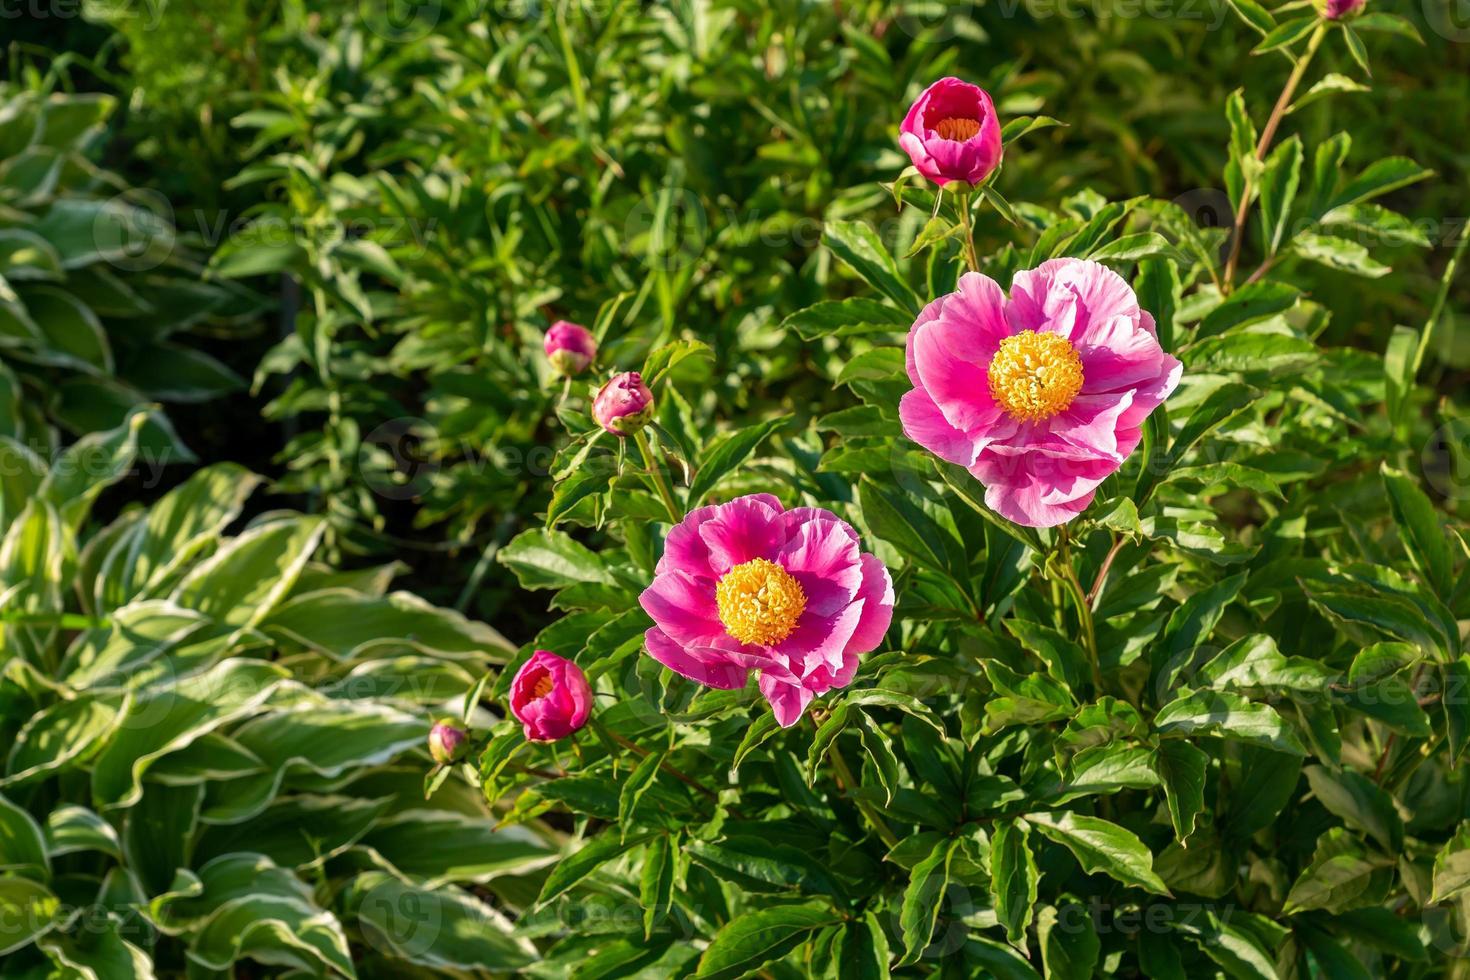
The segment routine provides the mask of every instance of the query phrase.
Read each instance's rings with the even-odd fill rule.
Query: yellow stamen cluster
[[[952,117],[941,120],[931,128],[943,139],[959,142],[963,142],[974,137],[979,133],[981,126],[980,122],[975,119],[959,117]]]
[[[554,686],[554,682],[550,673],[544,673],[536,682],[532,690],[532,695],[534,699],[544,698],[552,692]]]
[[[1011,417],[1019,421],[1041,421],[1060,413],[1070,406],[1084,384],[1083,366],[1078,352],[1066,338],[1054,333],[1025,330],[1004,339],[990,365],[988,377],[991,396]]]
[[[808,601],[801,586],[780,564],[764,559],[754,559],[731,568],[717,583],[716,595],[719,618],[730,636],[744,643],[770,645],[786,639],[794,629]]]

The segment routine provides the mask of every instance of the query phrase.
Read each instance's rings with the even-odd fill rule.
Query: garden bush
[[[277,976],[798,977],[1459,977],[1470,941],[1470,813],[1461,763],[1470,731],[1470,541],[1464,533],[1463,348],[1466,52],[1451,9],[1340,1],[1115,10],[1112,6],[679,3],[343,5],[193,1],[151,11],[90,2],[59,59],[29,41],[11,46],[0,140],[0,314],[25,328],[0,353],[13,378],[0,418],[0,975],[23,977]],[[77,309],[102,357],[77,357],[55,304]],[[203,405],[176,427],[154,402]]]

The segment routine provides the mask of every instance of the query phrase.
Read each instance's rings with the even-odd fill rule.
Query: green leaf
[[[839,938],[836,953],[839,976],[846,980],[887,980],[890,975],[889,963],[890,953],[888,941],[881,923],[873,911],[866,911],[861,918],[849,921]]]
[[[1369,278],[1379,278],[1391,272],[1390,267],[1378,262],[1371,257],[1366,247],[1359,243],[1333,236],[1310,233],[1301,233],[1291,242],[1291,251],[1297,256],[1340,271]]]
[[[1250,53],[1257,55],[1289,46],[1304,37],[1315,28],[1319,20],[1316,14],[1296,17],[1283,22],[1270,30]]]
[[[644,911],[643,919],[645,940],[651,936],[656,925],[673,911],[673,890],[676,863],[673,842],[669,834],[655,836],[647,845],[640,877],[640,904]]]
[[[1188,742],[1180,740],[1164,740],[1154,752],[1153,763],[1165,793],[1165,800],[1177,839],[1183,842],[1193,833],[1197,817],[1204,809],[1205,780],[1209,762],[1208,754]]]
[[[700,506],[706,497],[718,484],[721,479],[742,465],[767,437],[787,424],[792,416],[783,415],[738,428],[717,438],[704,453],[697,468],[689,491],[688,504],[690,509]]]
[[[1013,944],[1023,940],[1031,922],[1037,898],[1039,872],[1029,844],[1030,829],[1026,822],[1012,819],[997,822],[992,833],[990,854],[991,866],[990,890],[997,919]]]
[[[44,837],[41,828],[27,812],[0,795],[0,871],[20,874],[42,880],[49,878],[50,863]]]
[[[731,920],[717,933],[701,956],[695,976],[699,980],[734,980],[785,956],[819,929],[842,921],[842,917],[825,904],[802,904],[770,907],[744,913]]]
[[[1137,887],[1156,894],[1169,895],[1168,889],[1153,869],[1152,853],[1133,833],[1107,820],[1072,812],[1028,812],[1023,819],[1044,836],[1068,848],[1087,873],[1104,873],[1126,885]]]
[[[601,558],[563,532],[539,528],[523,531],[499,550],[496,559],[512,570],[523,588],[535,590],[567,587],[581,583],[613,584],[614,580]]]
[[[902,898],[899,921],[905,950],[897,965],[908,965],[916,962],[930,942],[949,885],[951,864],[959,844],[959,838],[946,838],[940,840],[926,857],[914,866]]]
[[[605,832],[587,841],[556,864],[546,879],[537,900],[537,906],[543,906],[575,886],[602,866],[632,848],[649,840],[654,834],[648,833],[628,836]]]
[[[1365,201],[1432,176],[1434,172],[1405,157],[1386,157],[1372,164],[1337,191],[1326,210],[1330,210],[1347,205]]]
[[[1260,201],[1264,255],[1274,256],[1285,240],[1293,203],[1299,186],[1303,152],[1301,139],[1294,135],[1275,148],[1266,160],[1260,188]]]
[[[828,249],[869,284],[892,299],[911,316],[917,315],[922,305],[918,297],[899,272],[897,265],[872,228],[865,223],[853,221],[829,221],[826,226],[823,240]]]
[[[182,580],[172,596],[173,601],[187,609],[195,610],[217,621],[244,629],[254,626],[267,616],[291,589],[326,531],[326,522],[318,518],[290,517],[261,524],[228,541],[209,559],[193,568]]]
[[[1402,472],[1392,469],[1385,464],[1381,469],[1382,480],[1387,491],[1392,514],[1411,562],[1429,587],[1442,599],[1449,602],[1453,588],[1453,561],[1449,541],[1439,516],[1427,495]]]
[[[1047,980],[1090,980],[1096,968],[1102,947],[1091,915],[1085,907],[1076,903],[1066,903],[1059,909],[1050,905],[1043,906],[1037,917],[1037,931]]]
[[[26,877],[0,877],[0,956],[6,955],[24,947],[51,931],[58,924],[59,900],[43,885]]]
[[[1231,6],[1240,17],[1244,21],[1259,33],[1267,36],[1275,27],[1275,20],[1271,13],[1264,7],[1253,0],[1229,0]]]
[[[782,321],[781,330],[794,330],[807,342],[830,336],[844,336],[877,332],[907,331],[913,317],[884,302],[860,297],[831,301],[824,301],[791,314]]]
[[[1455,832],[1437,854],[1433,866],[1433,884],[1430,904],[1438,904],[1462,894],[1470,887],[1470,821],[1461,821]]]
[[[631,823],[639,801],[656,779],[666,753],[662,752],[651,752],[641,759],[624,781],[619,796],[618,821],[621,833],[625,835]]]
[[[1306,767],[1303,771],[1317,800],[1330,812],[1339,817],[1350,827],[1365,832],[1391,853],[1401,852],[1404,841],[1404,825],[1391,796],[1371,780],[1349,769],[1335,771],[1315,765]]]
[[[1245,285],[1231,293],[1226,300],[1205,316],[1194,336],[1198,340],[1222,334],[1232,329],[1248,325],[1288,311],[1295,305],[1300,295],[1299,291],[1288,284],[1266,280]]]
[[[1372,89],[1340,73],[1330,72],[1317,82],[1303,95],[1296,99],[1288,109],[1288,113],[1295,112],[1308,105],[1323,98],[1340,93],[1357,93],[1368,92]]]
[[[1296,735],[1277,712],[1270,705],[1252,702],[1237,694],[1212,691],[1198,691],[1179,698],[1160,709],[1154,720],[1155,730],[1165,736],[1188,737],[1210,734],[1253,743],[1277,751],[1303,756],[1307,754]]]
[[[1381,898],[1391,872],[1392,860],[1370,854],[1354,839],[1340,828],[1334,828],[1319,838],[1312,860],[1293,884],[1286,898],[1284,909],[1288,914],[1316,909],[1336,912],[1376,904]]]
[[[1001,132],[1001,138],[1003,146],[1041,129],[1068,125],[1048,116],[1021,116],[1012,119],[1003,126]]]
[[[420,966],[465,973],[479,971],[510,974],[521,970],[541,958],[534,944],[515,935],[513,925],[498,910],[455,888],[424,889],[405,883],[382,872],[370,872],[356,877],[343,901],[357,916],[358,923],[372,946]]]

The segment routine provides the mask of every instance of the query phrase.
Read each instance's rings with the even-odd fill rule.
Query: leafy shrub
[[[96,166],[114,99],[101,95],[72,95],[0,86],[0,431],[47,451],[57,442],[56,425],[72,436],[112,428],[136,407],[152,401],[198,402],[241,387],[241,380],[217,359],[183,340],[191,333],[224,334],[251,329],[259,308],[252,294],[231,284],[201,282],[203,257],[177,235],[168,203],[155,192],[128,188],[117,176]],[[150,454],[162,461],[187,460],[189,454],[164,415],[150,415],[144,437]]]
[[[555,833],[497,832],[477,793],[450,788],[424,803],[421,748],[432,712],[459,708],[484,671],[510,651],[496,631],[388,588],[397,566],[343,574],[314,561],[324,531],[322,520],[285,512],[266,512],[229,536],[259,478],[230,463],[202,469],[146,510],[136,508],[85,538],[79,532],[99,491],[130,469],[146,417],[134,414],[121,429],[82,438],[48,469],[16,440],[0,439],[6,475],[0,521],[1,640],[7,657],[0,685],[0,741],[8,747],[0,791],[0,946],[7,976],[141,977],[184,970],[193,975],[229,972],[236,960],[253,959],[317,975],[390,970],[393,963],[468,964],[507,970],[527,963],[532,950],[483,899],[520,902],[522,876],[555,859]],[[474,921],[476,930],[425,948],[400,949],[403,910],[412,907],[443,922]]]

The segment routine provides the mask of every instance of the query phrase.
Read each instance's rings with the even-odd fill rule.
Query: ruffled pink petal
[[[950,423],[924,388],[916,386],[900,399],[899,414],[903,429],[908,438],[949,462],[968,467],[973,463],[978,453],[975,441]]]
[[[735,566],[757,558],[770,559],[785,540],[786,529],[781,517],[781,504],[771,495],[748,495],[720,505],[716,514],[700,526],[700,534],[709,552],[709,566],[715,577],[721,576]]]
[[[639,601],[641,606],[661,629],[673,640],[681,644],[704,644],[709,637],[722,634],[726,631],[719,619],[714,583],[708,579],[698,580],[678,569],[671,569],[655,576],[653,581],[640,596]]]
[[[676,673],[702,684],[719,689],[739,689],[745,685],[748,677],[748,668],[731,662],[723,651],[711,647],[685,646],[677,643],[656,626],[645,632],[645,648],[650,656]]]
[[[857,598],[861,605],[861,615],[844,652],[844,665],[850,660],[854,671],[857,664],[856,655],[869,653],[880,645],[891,623],[895,597],[891,577],[882,562],[872,555],[861,555],[862,582]],[[845,686],[846,680],[838,686]]]
[[[853,602],[834,615],[823,617],[810,612],[803,613],[796,627],[788,637],[770,649],[773,654],[782,658],[798,676],[806,677],[817,667],[825,663],[834,668],[841,667],[843,654],[860,621],[862,609],[860,604]]]
[[[788,728],[797,723],[813,697],[813,692],[797,684],[788,683],[768,673],[763,673],[759,680],[759,689],[773,709],[774,716],[781,727]]]
[[[970,434],[982,431],[996,423],[1005,414],[990,396],[987,366],[957,357],[954,346],[944,338],[944,326],[950,326],[949,334],[955,332],[947,320],[940,320],[915,330],[912,342],[921,385],[929,394],[946,418],[956,428]]]
[[[654,570],[660,574],[671,569],[677,569],[697,577],[714,577],[709,562],[709,550],[699,532],[701,525],[712,518],[717,510],[716,504],[694,509],[677,525],[672,528],[666,537],[664,551]]]
[[[1053,436],[1073,446],[1122,462],[1123,456],[1118,453],[1117,432],[1119,418],[1132,406],[1133,392],[1124,392],[1118,395],[1083,395],[1076,398],[1067,410],[1046,422]]]
[[[1097,262],[1073,258],[1048,260],[1036,269],[1018,272],[1013,281],[1011,295],[1012,324],[1024,321],[1023,329],[1050,329],[1067,337],[1075,344],[1091,343],[1088,333],[1097,325],[1105,325],[1116,317],[1124,317],[1137,324],[1140,314],[1135,293],[1124,279],[1111,269]],[[1066,330],[1059,323],[1045,323],[1048,309],[1058,311],[1070,306],[1072,311]]]
[[[970,471],[986,486],[986,504],[1008,519],[1025,526],[1048,527],[1068,521],[1084,510],[1092,501],[1096,487],[1119,467],[1120,463],[1107,459],[1065,459],[1039,453],[1005,456],[987,452]]]
[[[833,519],[814,518],[800,525],[779,551],[775,560],[801,585],[807,600],[805,612],[824,617],[835,615],[851,602],[863,580],[858,544],[844,523]]]

